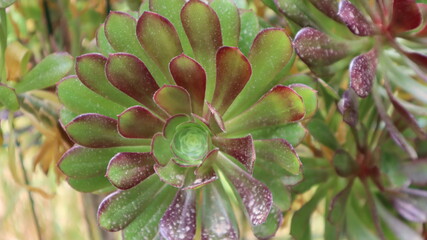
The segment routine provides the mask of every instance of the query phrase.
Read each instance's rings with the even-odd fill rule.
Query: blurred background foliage
[[[99,230],[96,221],[96,209],[102,197],[90,194],[78,193],[70,187],[56,167],[56,163],[71,144],[57,121],[60,104],[51,85],[67,74],[74,71],[71,65],[65,65],[73,58],[85,53],[96,51],[95,40],[97,30],[110,11],[133,11],[137,16],[142,0],[19,0],[0,12],[3,28],[0,37],[3,56],[0,60],[0,82],[14,88],[19,94],[18,100],[21,110],[13,113],[0,109],[0,239],[120,239],[119,233],[114,234]],[[346,212],[346,221],[353,226],[352,239],[376,239],[370,206],[376,202],[379,217],[388,220],[383,221],[385,236],[394,236],[393,227],[398,225],[403,232],[403,239],[415,231],[427,234],[425,224],[404,223],[390,206],[389,199],[394,199],[393,192],[381,193],[383,189],[370,191],[376,183],[355,180],[352,164],[363,160],[353,158],[360,149],[375,155],[372,159],[388,159],[375,168],[363,170],[370,176],[374,170],[379,172],[373,175],[391,189],[406,185],[416,170],[420,181],[426,181],[427,175],[424,169],[415,169],[402,164],[403,152],[397,148],[373,107],[372,97],[359,102],[360,128],[352,128],[344,122],[337,105],[348,85],[348,78],[343,69],[332,83],[316,78],[302,61],[297,60],[291,71],[293,75],[282,82],[300,82],[318,89],[320,97],[319,110],[312,122],[306,125],[312,136],[307,136],[302,144],[296,149],[304,165],[305,180],[291,191],[296,193],[290,210],[286,214],[281,228],[274,239],[291,239],[289,232],[301,239],[311,239],[303,234],[310,234],[310,225],[312,239],[335,239],[334,235],[340,228],[339,223],[345,221],[339,216]],[[294,37],[300,27],[280,14],[274,0],[233,0],[239,8],[250,9],[258,16],[257,24],[263,28],[273,26],[284,28]],[[409,139],[421,160],[427,158],[426,141],[411,131],[390,105],[388,111],[393,121],[405,137]],[[48,72],[53,65],[62,70],[61,74],[54,76],[47,74],[46,84],[34,87],[27,84],[31,71],[39,73]],[[329,218],[331,202],[337,194],[345,198],[333,217],[336,226],[325,220]],[[425,131],[427,124],[427,109],[416,108],[418,125]],[[412,101],[410,94],[398,93],[401,99]],[[395,192],[396,196],[404,199],[411,192],[401,193]],[[336,32],[348,33],[347,28],[339,28]],[[71,56],[64,54],[52,54],[56,52],[68,52]],[[343,166],[335,163],[339,161],[349,163]],[[251,234],[242,234],[247,239],[252,239]],[[8,0],[0,0],[0,4],[7,4]],[[416,2],[427,3],[423,0]]]

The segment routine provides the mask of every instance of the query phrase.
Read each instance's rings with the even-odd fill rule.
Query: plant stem
[[[366,193],[367,199],[367,203],[372,215],[374,224],[378,234],[378,236],[381,240],[385,240],[386,239],[383,232],[377,210],[375,204],[374,199],[368,185],[367,179],[361,179],[361,183],[362,182]]]

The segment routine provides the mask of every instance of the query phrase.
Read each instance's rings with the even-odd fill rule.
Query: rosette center
[[[180,159],[177,159],[178,163],[185,165],[195,165],[200,164],[203,159],[207,153],[209,144],[209,136],[208,132],[196,123],[187,123],[177,127],[175,134],[172,141],[172,149],[176,156]]]

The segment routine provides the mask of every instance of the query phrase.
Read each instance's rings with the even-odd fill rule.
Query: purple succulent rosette
[[[256,236],[263,239],[274,235],[282,219],[282,212],[290,206],[279,202],[289,192],[285,191],[290,183],[283,178],[301,179],[301,164],[291,144],[298,144],[306,133],[300,122],[312,116],[316,110],[317,98],[316,91],[303,84],[277,85],[289,68],[293,51],[290,39],[282,29],[264,29],[255,36],[248,35],[239,22],[246,21],[233,3],[227,0],[215,0],[208,5],[198,0],[185,1],[151,0],[148,7],[137,20],[123,12],[112,12],[98,33],[97,42],[103,54],[93,53],[77,57],[76,75],[64,79],[57,86],[59,98],[65,107],[61,110],[61,121],[66,132],[76,144],[61,159],[59,167],[68,177],[69,184],[80,192],[114,192],[103,200],[98,211],[99,225],[109,231],[123,231],[124,239],[192,239],[196,237],[203,239],[239,239],[239,230],[233,208],[242,209]],[[253,42],[249,50],[247,42]],[[274,175],[278,178],[265,177]]]

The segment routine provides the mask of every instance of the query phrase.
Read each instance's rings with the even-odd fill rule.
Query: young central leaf
[[[177,163],[184,165],[195,165],[200,164],[203,158],[207,154],[208,148],[208,132],[198,125],[194,123],[187,123],[189,124],[184,124],[177,127],[172,143],[172,148],[175,154],[179,159],[177,159]]]

